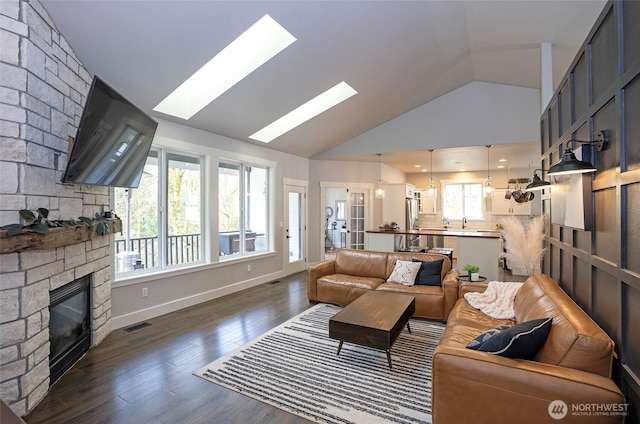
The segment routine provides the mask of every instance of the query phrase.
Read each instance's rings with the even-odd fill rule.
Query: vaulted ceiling
[[[340,81],[348,82],[358,94],[271,142],[266,147],[310,158],[472,81],[480,81],[534,88],[540,88],[540,43],[553,43],[553,84],[559,82],[603,7],[605,0],[544,1],[540,0],[503,1],[114,1],[40,0],[89,73],[99,76],[150,115],[255,144],[264,145],[247,137]],[[265,14],[269,14],[298,40],[187,121],[152,111],[153,107],[187,78]]]

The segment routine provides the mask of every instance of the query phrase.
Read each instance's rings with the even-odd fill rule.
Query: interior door
[[[365,204],[366,194],[365,190],[359,189],[347,189],[347,233],[346,237],[347,241],[347,247],[351,249],[364,249],[365,245],[366,217],[365,213],[366,209]]]
[[[286,255],[284,267],[286,275],[289,275],[306,270],[306,187],[297,185],[285,184],[284,195],[284,243]]]

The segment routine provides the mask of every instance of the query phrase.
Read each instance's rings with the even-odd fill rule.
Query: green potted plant
[[[471,264],[468,264],[464,266],[463,270],[468,272],[470,281],[478,281],[479,279],[479,267],[475,265]]]

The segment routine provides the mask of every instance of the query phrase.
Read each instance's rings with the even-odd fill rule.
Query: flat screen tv
[[[62,178],[63,183],[134,188],[138,186],[158,123],[151,118],[96,76],[92,82],[75,139],[72,145],[65,172]]]

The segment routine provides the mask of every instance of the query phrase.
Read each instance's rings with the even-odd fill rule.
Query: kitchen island
[[[367,250],[392,251],[402,250],[406,246],[405,239],[421,240],[425,242],[410,244],[424,248],[444,247],[440,244],[444,237],[457,237],[457,269],[462,272],[465,265],[472,264],[480,268],[480,274],[486,277],[487,281],[498,280],[498,269],[501,250],[501,232],[497,230],[484,230],[437,228],[421,228],[421,229],[405,231],[376,229],[367,231],[366,246]]]

